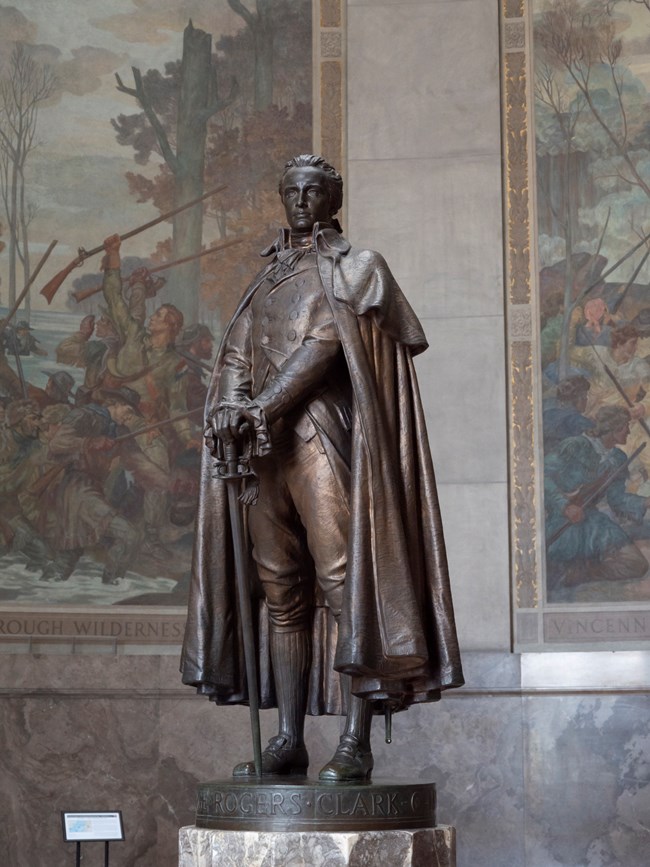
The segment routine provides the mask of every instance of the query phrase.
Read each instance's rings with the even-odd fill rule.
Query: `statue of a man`
[[[320,772],[320,780],[367,781],[373,766],[370,739],[371,713],[439,699],[441,690],[463,684],[434,476],[412,358],[428,346],[422,328],[382,257],[374,251],[355,249],[344,239],[335,216],[342,204],[342,178],[321,156],[301,155],[287,162],[278,187],[289,226],[262,255],[269,260],[244,295],[224,335],[207,400],[206,417],[211,440],[239,444],[252,435],[255,485],[243,497],[260,606],[258,633],[261,707],[278,706],[279,729],[262,754],[263,774],[306,774],[309,760],[303,737],[305,714],[346,713],[346,723],[333,759]],[[205,451],[187,628],[182,661],[183,680],[220,704],[247,702],[247,695],[236,600],[228,505],[224,481],[214,478],[213,462]],[[245,761],[234,769],[234,776],[254,775],[254,763]]]

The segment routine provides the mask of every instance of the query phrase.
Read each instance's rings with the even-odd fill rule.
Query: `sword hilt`
[[[224,480],[233,479],[240,479],[254,475],[250,465],[250,459],[252,451],[252,444],[249,436],[244,439],[244,449],[240,455],[238,442],[234,440],[227,442],[219,441],[219,445],[214,466],[216,470],[216,477]]]

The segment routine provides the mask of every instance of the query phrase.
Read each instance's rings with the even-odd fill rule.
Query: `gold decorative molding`
[[[513,341],[510,347],[511,377],[510,387],[511,397],[511,482],[510,486],[512,559],[515,608],[538,608],[540,601],[536,548],[536,484],[534,436],[532,345],[531,341]]]
[[[539,486],[536,460],[534,388],[534,369],[535,349],[531,252],[533,219],[531,197],[531,154],[529,104],[529,48],[526,36],[526,6],[524,0],[502,0],[501,56],[503,120],[505,230],[506,311],[508,343],[510,447],[510,531],[515,640],[520,622],[516,615],[519,609],[538,609],[541,604],[541,584],[537,538]],[[532,624],[527,621],[528,641]]]
[[[314,139],[315,151],[321,154],[330,162],[345,173],[346,114],[345,107],[346,89],[345,85],[346,69],[345,12],[342,0],[315,0],[314,18],[320,25],[315,41],[314,74]]]
[[[505,152],[507,215],[507,271],[510,303],[530,303],[530,217],[528,155],[528,123],[526,93],[526,56],[524,52],[504,54],[505,138]]]
[[[503,0],[503,12],[504,18],[522,18],[525,13],[525,0]]]
[[[342,27],[343,21],[342,8],[341,6],[342,0],[321,0],[320,17],[320,24],[321,28],[328,28],[333,27],[337,28]]]

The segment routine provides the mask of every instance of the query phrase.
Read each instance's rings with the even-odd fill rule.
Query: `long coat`
[[[382,257],[373,251],[357,250],[330,228],[315,231],[320,279],[334,315],[353,388],[348,559],[342,613],[337,627],[325,608],[316,608],[313,624],[314,648],[308,712],[317,714],[342,712],[336,670],[351,675],[353,692],[372,701],[390,701],[395,708],[439,699],[441,690],[463,684],[436,487],[412,356],[428,347],[422,328]],[[242,643],[238,619],[227,495],[224,483],[214,478],[213,462],[206,451],[203,462],[187,626],[181,664],[183,680],[218,703],[238,703],[247,701]],[[258,632],[261,707],[274,706],[275,700],[268,650],[268,620],[263,600],[259,605]],[[282,241],[264,252],[274,258],[247,290],[224,336],[223,347],[235,322],[273,265]],[[205,411],[213,411],[222,361],[218,356]]]

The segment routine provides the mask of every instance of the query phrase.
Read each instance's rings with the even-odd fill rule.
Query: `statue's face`
[[[326,179],[323,173],[317,168],[311,167],[295,167],[288,170],[284,176],[282,183],[281,196],[285,208],[286,218],[291,229],[296,232],[305,233],[310,231],[316,222],[329,222],[332,215],[331,210],[330,195]]]

